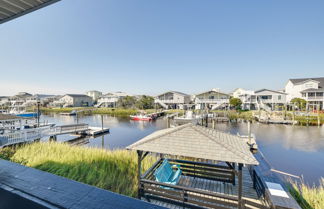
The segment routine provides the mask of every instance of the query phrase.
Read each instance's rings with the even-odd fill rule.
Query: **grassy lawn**
[[[137,196],[137,156],[136,152],[124,150],[116,150],[112,151],[101,149],[73,146],[68,144],[53,142],[42,142],[25,145],[15,150],[8,148],[2,149],[0,152],[0,157],[26,166],[35,168],[74,180],[125,195],[133,197]],[[148,169],[155,161],[155,158],[148,156],[143,160],[143,171]]]

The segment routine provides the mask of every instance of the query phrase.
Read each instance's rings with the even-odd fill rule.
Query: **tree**
[[[154,98],[150,96],[143,95],[138,101],[137,99],[136,106],[137,108],[142,109],[153,109],[154,107]]]
[[[291,100],[291,104],[293,104],[293,108],[295,108],[295,104],[297,106],[299,110],[302,110],[306,108],[306,102],[307,104],[306,100],[305,100],[301,98],[294,98]]]
[[[117,103],[117,106],[123,108],[134,108],[137,100],[136,99],[135,97],[131,96],[125,96],[127,97],[120,98]]]
[[[238,98],[232,98],[234,97],[230,98],[230,102],[229,100],[231,106],[235,108],[237,110],[241,109],[242,101]]]

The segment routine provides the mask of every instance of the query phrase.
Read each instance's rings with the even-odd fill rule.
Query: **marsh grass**
[[[73,146],[68,144],[53,142],[40,142],[23,146],[17,149],[13,155],[11,151],[6,151],[5,153],[9,152],[9,154],[4,154],[11,160],[18,163],[71,179],[128,196],[135,197],[137,193],[137,156],[136,152],[124,150],[115,150],[111,151],[102,149]],[[148,169],[156,160],[154,157],[148,156],[144,159],[142,167],[143,171]]]
[[[292,195],[303,209],[323,209],[324,207],[324,178],[322,178],[319,185],[317,186],[308,186],[307,184],[303,183],[298,184],[294,182],[290,182],[290,192]]]

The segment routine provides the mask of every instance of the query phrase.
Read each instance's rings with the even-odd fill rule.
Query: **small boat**
[[[66,112],[60,113],[60,115],[73,116],[77,115],[77,111],[73,110],[70,112]]]
[[[130,117],[132,120],[141,121],[151,121],[153,118],[150,116],[141,114],[139,115],[130,115]]]

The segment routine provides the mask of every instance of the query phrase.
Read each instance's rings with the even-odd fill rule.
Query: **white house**
[[[86,92],[86,95],[92,98],[94,102],[97,102],[100,97],[102,96],[102,92],[94,90]]]
[[[257,104],[258,108],[262,108],[268,110],[282,109],[283,107],[286,103],[286,98],[287,94],[286,93],[282,91],[278,91],[266,89],[262,89],[254,92],[257,100]]]
[[[287,97],[287,101],[289,102],[294,98],[302,98],[306,100],[307,102],[308,107],[312,109],[316,109],[318,105],[321,111],[322,110],[324,109],[324,77],[319,77],[317,78],[307,78],[293,79],[289,79],[285,87],[285,91],[288,95]]]
[[[93,101],[92,98],[86,95],[82,94],[67,94],[65,95],[59,99],[59,103],[64,104],[63,107],[86,107],[91,106],[93,105]]]
[[[217,89],[212,89],[212,90],[200,93],[195,95],[195,109],[206,109],[204,108],[212,109],[216,109],[221,107],[226,106],[229,104],[230,95],[226,93],[224,93]]]
[[[191,96],[187,94],[181,92],[175,91],[169,91],[155,97],[155,103],[158,104],[167,109],[184,109],[184,106],[187,105],[191,102]]]
[[[232,96],[235,98],[239,98],[242,102],[242,109],[245,110],[254,110],[258,108],[256,96],[254,91],[250,90],[246,90],[242,88],[237,88],[232,92]]]
[[[133,95],[123,92],[118,91],[120,92],[108,93],[106,94],[101,96],[98,100],[96,107],[117,107],[117,103],[120,98],[123,98],[127,96],[131,96]]]
[[[3,106],[9,105],[9,97],[7,96],[0,96],[0,107]]]

